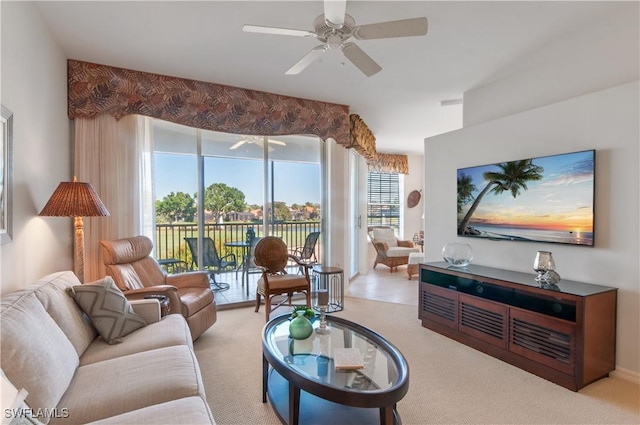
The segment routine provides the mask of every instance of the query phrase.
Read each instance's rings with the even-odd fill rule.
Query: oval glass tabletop
[[[374,393],[392,390],[405,383],[408,373],[406,362],[398,350],[381,336],[373,331],[360,325],[337,317],[327,316],[327,321],[330,331],[325,334],[318,333],[319,319],[313,323],[314,331],[309,338],[302,340],[295,340],[289,337],[289,316],[285,315],[274,319],[266,325],[263,334],[266,351],[282,366],[307,380],[339,390]],[[343,357],[347,363],[343,365],[339,360],[336,364],[336,356]],[[273,367],[275,362],[270,361]]]

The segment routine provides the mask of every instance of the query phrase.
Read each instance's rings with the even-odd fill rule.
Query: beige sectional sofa
[[[183,316],[179,314],[171,314],[161,319],[157,300],[132,301],[133,309],[147,321],[147,325],[123,337],[120,343],[110,345],[99,335],[89,319],[67,293],[67,288],[80,284],[75,275],[68,271],[49,275],[21,290],[2,296],[0,304],[1,346],[1,364],[3,373],[18,390],[25,389],[28,393],[26,400],[32,420],[53,424],[215,424],[205,397],[200,370],[194,353],[190,331]]]

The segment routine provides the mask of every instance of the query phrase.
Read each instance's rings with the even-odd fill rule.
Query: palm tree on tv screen
[[[476,189],[476,187],[473,183],[472,177],[462,172],[458,177],[457,182],[457,213],[461,215],[464,206],[473,200],[473,193]]]
[[[543,177],[544,168],[534,164],[532,159],[531,159],[496,164],[500,171],[490,171],[483,173],[484,180],[488,182],[484,189],[479,193],[472,205],[458,226],[458,234],[462,235],[469,232],[468,223],[482,200],[487,193],[492,192],[498,195],[508,190],[515,199],[521,192],[521,190],[528,190],[527,182],[541,180]]]

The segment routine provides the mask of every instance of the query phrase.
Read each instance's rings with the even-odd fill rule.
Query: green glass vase
[[[289,333],[292,339],[300,340],[308,338],[313,332],[313,328],[311,322],[304,316],[304,312],[300,311],[302,312],[297,312],[297,316],[290,321],[289,328]]]

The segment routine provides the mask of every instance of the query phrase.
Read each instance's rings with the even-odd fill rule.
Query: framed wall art
[[[11,241],[12,237],[12,180],[13,176],[12,159],[13,127],[13,113],[3,105],[1,107],[1,117],[0,121],[2,137],[2,145],[0,151],[0,244],[5,244]]]

